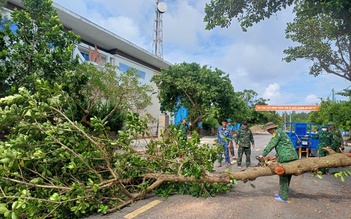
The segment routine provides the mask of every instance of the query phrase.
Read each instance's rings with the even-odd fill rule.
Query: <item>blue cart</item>
[[[316,123],[307,123],[291,122],[287,122],[282,125],[282,129],[290,138],[295,148],[296,149],[300,159],[301,159],[303,153],[307,156],[305,157],[314,156],[318,156],[318,139],[312,139],[311,136],[316,136],[318,131],[320,131],[320,125]]]

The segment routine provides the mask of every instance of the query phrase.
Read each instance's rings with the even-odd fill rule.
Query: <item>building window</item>
[[[87,62],[88,60],[89,62],[89,54],[81,52],[81,54]]]
[[[119,63],[119,69],[121,72],[125,72],[131,69],[133,69],[133,68],[125,64],[121,63]],[[146,79],[145,78],[146,73],[140,70],[136,69],[137,73],[139,74],[142,79]]]

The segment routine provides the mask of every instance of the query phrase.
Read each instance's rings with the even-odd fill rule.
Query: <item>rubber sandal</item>
[[[218,168],[223,166],[220,164],[217,165]]]
[[[278,195],[279,196],[274,199],[276,200],[284,203],[288,203],[288,201],[286,200],[280,199],[282,198]]]
[[[238,161],[234,160],[233,160],[229,163],[232,164],[234,164]]]
[[[243,167],[239,166],[236,168],[240,169]]]
[[[228,168],[231,166],[227,164],[225,167]]]

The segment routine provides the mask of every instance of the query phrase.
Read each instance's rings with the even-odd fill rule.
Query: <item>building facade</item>
[[[73,12],[65,8],[58,4],[53,3],[53,7],[56,8],[60,20],[66,30],[70,30],[81,37],[81,43],[77,45],[72,55],[78,58],[80,62],[94,62],[98,64],[108,63],[119,67],[119,71],[122,72],[132,68],[136,69],[140,76],[140,82],[152,86],[153,91],[150,95],[152,104],[143,111],[149,114],[158,121],[160,114],[160,104],[157,98],[157,87],[150,79],[156,74],[160,74],[161,70],[167,68],[172,64],[141,48],[104,28]],[[9,0],[7,4],[6,9],[10,11],[16,8],[20,9],[24,7],[21,2],[21,0]],[[155,122],[155,130],[159,122]]]

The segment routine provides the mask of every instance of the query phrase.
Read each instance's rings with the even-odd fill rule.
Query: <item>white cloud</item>
[[[139,29],[138,24],[134,23],[134,21],[128,17],[122,16],[118,16],[120,17],[111,17],[104,19],[97,19],[99,23],[99,25],[106,27],[108,27],[108,30],[120,36],[123,36],[123,38],[127,39],[135,44],[140,46],[145,47],[145,41],[141,34]]]
[[[207,0],[163,0],[169,8],[163,15],[163,55],[166,60],[172,63],[193,62],[218,68],[229,74],[236,92],[246,89],[251,89],[257,92],[259,96],[271,100],[269,104],[301,104],[312,103],[317,99],[331,97],[331,90],[340,91],[350,85],[349,81],[333,75],[323,75],[315,77],[308,74],[310,64],[304,60],[291,63],[282,62],[284,55],[282,51],[293,43],[285,38],[285,28],[287,22],[291,22],[294,17],[291,7],[274,15],[271,19],[267,19],[249,28],[247,33],[242,31],[238,23],[234,19],[230,28],[215,28],[211,30],[205,30],[205,25],[203,21],[205,4],[210,2]],[[106,0],[102,1],[96,0],[76,0],[72,1],[62,0],[53,0],[58,3],[113,32],[148,51],[151,51],[155,14],[155,0]],[[334,96],[338,99],[342,97]]]
[[[265,90],[263,96],[264,99],[270,99],[269,104],[282,104],[282,96],[280,90],[280,85],[277,83],[272,83],[274,84],[269,84],[267,88]]]
[[[118,1],[118,3],[114,0],[104,0],[104,2],[93,0],[89,0],[85,1],[81,0],[76,0],[69,3],[65,0],[55,0],[55,2],[65,7],[93,22],[118,35],[150,52],[152,46],[153,22],[153,13],[149,13],[150,10],[154,10],[155,1],[151,0],[133,0],[133,4],[129,1]]]
[[[164,36],[165,42],[169,43],[176,47],[181,48],[185,50],[196,50],[199,46],[199,37],[202,35],[206,35],[204,22],[202,22],[203,18],[203,14],[197,9],[188,2],[186,1],[176,1],[178,3],[170,6],[171,10],[165,13],[163,17],[164,18],[163,22]]]
[[[313,104],[320,103],[321,100],[314,94],[310,94],[305,98],[305,102],[308,104]]]

